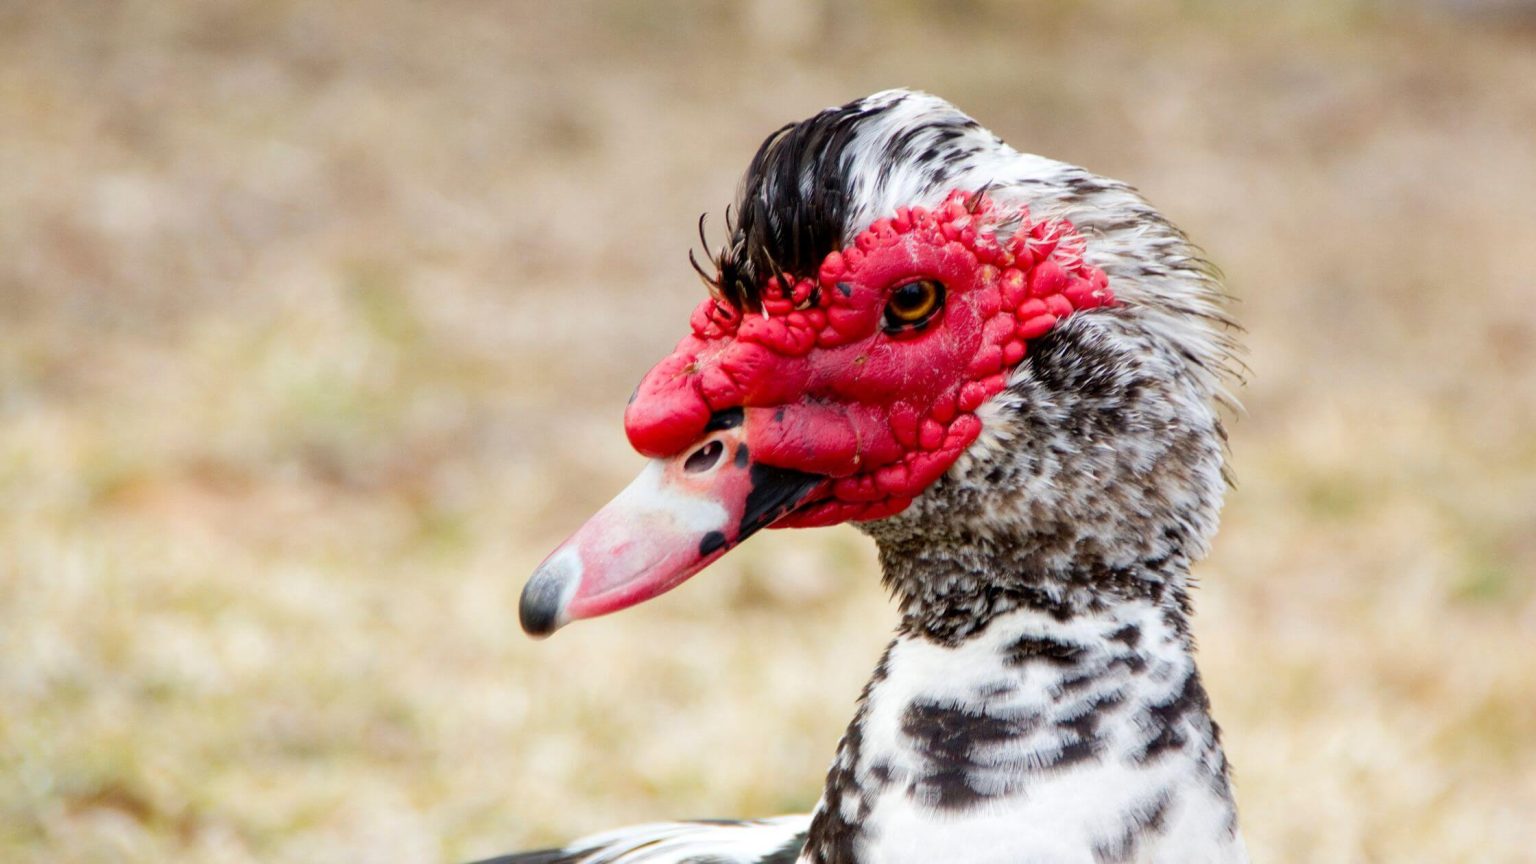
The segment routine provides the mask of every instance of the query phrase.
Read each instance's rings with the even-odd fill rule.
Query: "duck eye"
[[[882,326],[888,332],[920,329],[928,324],[943,306],[945,291],[943,284],[935,280],[925,279],[905,283],[894,289],[884,311]]]

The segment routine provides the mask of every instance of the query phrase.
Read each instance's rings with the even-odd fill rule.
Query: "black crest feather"
[[[781,127],[763,142],[747,169],[738,198],[736,223],[730,229],[728,245],[716,258],[720,294],[739,309],[758,309],[765,281],[771,276],[811,277],[825,256],[843,245],[845,220],[855,190],[848,171],[847,152],[862,122],[890,108],[888,104],[867,105],[863,100],[823,111],[809,119]]]

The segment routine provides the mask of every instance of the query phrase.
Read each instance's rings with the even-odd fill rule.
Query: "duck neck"
[[[841,743],[802,860],[827,864],[875,861],[934,861],[963,857],[970,861],[1055,860],[1093,850],[1094,860],[1244,860],[1224,757],[1195,664],[1187,624],[1187,560],[1175,555],[1114,568],[1029,570],[1005,547],[992,542],[907,548],[881,542],[885,579],[901,600],[902,622],[860,701],[858,713]]]

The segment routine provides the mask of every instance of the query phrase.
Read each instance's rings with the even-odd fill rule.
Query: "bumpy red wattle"
[[[751,457],[763,463],[831,477],[826,495],[780,521],[780,525],[808,526],[880,518],[899,512],[948,469],[981,432],[978,407],[1005,387],[1007,375],[1026,355],[1029,341],[1046,333],[1067,313],[1113,303],[1105,274],[1082,260],[1083,239],[1068,222],[1020,220],[1012,236],[997,238],[998,209],[986,196],[955,192],[935,211],[902,207],[893,218],[878,220],[844,249],[827,255],[815,279],[769,278],[762,288],[762,310],[743,313],[720,299],[704,300],[691,316],[692,333],[645,376],[625,414],[626,431],[635,449],[648,456],[673,456],[700,440],[713,413],[743,407]],[[946,287],[943,311],[920,330],[887,333],[880,323],[892,290],[916,279],[936,279]]]

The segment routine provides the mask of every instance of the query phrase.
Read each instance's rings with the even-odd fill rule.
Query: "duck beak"
[[[754,463],[749,456],[743,428],[739,427],[714,432],[693,448],[678,456],[651,460],[637,478],[574,533],[538,567],[522,593],[519,612],[522,629],[535,637],[545,637],[570,621],[598,616],[626,608],[668,591],[708,565],[756,531],[782,518],[826,482],[824,477]]]

